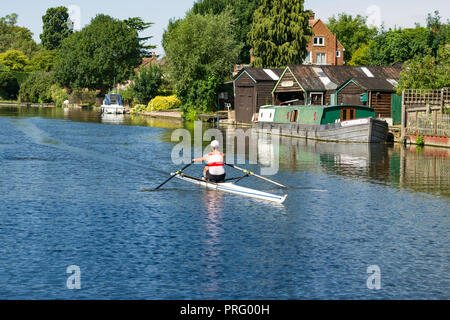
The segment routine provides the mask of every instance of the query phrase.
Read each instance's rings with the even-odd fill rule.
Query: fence
[[[407,127],[406,134],[426,135],[435,136],[450,136],[450,115],[446,114],[441,114],[434,111],[432,115],[424,112],[419,113],[410,115],[407,120],[406,129]]]
[[[445,109],[446,108],[450,107],[450,88],[444,88],[440,90],[424,89],[410,89],[403,91],[402,98],[402,137],[404,137],[408,134],[423,135],[446,137],[450,137],[450,115],[444,113]]]

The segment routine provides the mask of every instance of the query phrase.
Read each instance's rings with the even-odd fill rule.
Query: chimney
[[[152,54],[152,58],[155,59],[157,58],[157,55],[154,51]]]

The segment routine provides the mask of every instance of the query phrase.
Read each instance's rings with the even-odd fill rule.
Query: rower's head
[[[215,140],[213,142],[212,140],[211,146],[212,150],[217,150],[220,146],[220,145],[219,141]]]

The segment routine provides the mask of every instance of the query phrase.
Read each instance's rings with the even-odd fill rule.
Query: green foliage
[[[329,20],[328,27],[332,33],[336,34],[337,38],[345,48],[344,57],[344,61],[349,61],[357,50],[368,43],[370,39],[376,36],[378,32],[375,27],[368,27],[366,24],[367,18],[360,15],[353,16],[349,14],[341,13],[336,17],[333,15]]]
[[[152,26],[155,23],[145,22],[142,18],[138,17],[135,17],[124,20],[125,24],[131,29],[135,30],[139,33],[143,32]],[[149,37],[142,37],[138,38],[140,43],[141,49],[140,49],[142,58],[150,55],[150,50],[151,50],[157,47],[156,46],[150,45],[148,45],[144,44],[153,37],[151,36],[147,36]]]
[[[0,64],[1,64],[7,67],[11,70],[14,71],[22,71],[26,68],[29,63],[29,61],[26,55],[20,51],[16,50],[9,50],[4,53],[0,54]]]
[[[425,142],[423,136],[419,135],[416,140],[416,144],[419,146],[424,146],[425,144]]]
[[[56,49],[60,47],[62,41],[69,36],[72,32],[71,28],[69,28],[69,16],[67,7],[59,6],[61,7],[49,8],[46,13],[42,18],[43,24],[43,32],[40,36],[41,41],[44,49],[48,50],[52,50]]]
[[[209,14],[201,15],[192,13],[188,13],[184,19],[170,22],[168,28],[163,37],[163,44],[168,60],[168,78],[172,83],[178,96],[184,104],[197,111],[215,110],[216,102],[217,83],[221,83],[226,78],[230,76],[232,66],[237,60],[241,47],[233,37],[233,19],[230,11],[227,10],[217,15]]]
[[[193,13],[202,15],[209,14],[218,14],[222,13],[226,10],[232,10],[232,15],[237,22],[233,25],[233,33],[237,42],[242,45],[239,55],[239,63],[244,64],[248,64],[250,61],[250,46],[247,42],[248,34],[250,31],[254,13],[259,6],[260,0],[199,0],[194,5],[192,9]]]
[[[138,102],[144,104],[148,104],[150,100],[154,98],[158,93],[162,84],[162,77],[163,75],[160,67],[156,64],[150,64],[148,67],[142,68],[136,73],[133,83],[131,87],[134,93],[134,96]]]
[[[181,102],[176,95],[171,95],[173,96],[157,96],[153,99],[150,102],[148,106],[147,110],[152,111],[160,111],[179,108],[181,106]]]
[[[59,56],[54,68],[55,76],[60,85],[64,87],[98,89],[104,94],[116,83],[123,83],[130,79],[133,69],[141,63],[141,47],[138,33],[135,29],[129,28],[125,22],[110,17],[105,15],[98,15],[91,22],[91,23],[79,32],[74,33],[67,38],[63,40],[59,52]]]
[[[448,20],[446,24],[441,22],[441,18],[438,11],[434,11],[434,15],[430,13],[427,17],[427,28],[429,33],[428,36],[428,45],[431,49],[434,56],[437,57],[439,49],[449,43],[450,43],[450,24]]]
[[[370,64],[369,53],[369,44],[365,44],[360,47],[354,52],[350,61],[349,61],[348,65],[355,66],[366,66]]]
[[[96,101],[97,95],[96,91],[86,90],[82,90],[76,89],[78,90],[73,90],[68,99],[71,104],[86,105],[91,106],[95,105]]]
[[[217,93],[221,85],[221,81],[219,81],[217,77],[211,76],[206,80],[197,80],[187,92],[182,108],[184,116],[188,120],[195,120],[197,115],[198,114],[215,112],[217,108]]]
[[[57,59],[58,55],[57,51],[55,50],[42,50],[38,52],[37,52],[31,60],[29,66],[25,69],[29,70],[34,71],[39,71],[48,72],[52,71]]]
[[[10,50],[18,50],[26,54],[28,58],[31,58],[38,49],[36,42],[32,39],[33,35],[29,29],[17,26],[16,25],[18,17],[16,13],[2,18],[0,18],[0,52],[4,52]]]
[[[19,96],[20,100],[24,102],[41,103],[48,103],[52,101],[51,88],[54,83],[51,73],[40,72],[36,72],[31,74],[21,85],[19,92]]]
[[[148,111],[148,106],[143,104],[137,104],[130,110],[130,114],[135,115],[135,114],[144,113]]]
[[[126,105],[132,105],[135,100],[135,95],[133,90],[131,90],[133,89],[129,87],[127,88],[118,92],[117,93],[121,95],[124,103]]]
[[[255,58],[254,67],[283,67],[289,64],[301,64],[305,59],[307,52],[306,48],[312,36],[312,30],[309,26],[309,12],[304,12],[304,0],[262,0],[261,6],[256,10],[249,35],[249,43],[253,50],[253,54]]]
[[[17,79],[13,74],[14,73],[8,72],[0,71],[0,97],[4,99],[9,100],[16,99],[20,88],[19,83]]]
[[[450,87],[450,45],[447,45],[439,50],[437,59],[431,54],[430,54],[423,57],[419,56],[411,60],[406,62],[403,66],[397,90],[397,94],[401,94],[404,89],[440,89],[444,87]]]
[[[52,101],[55,103],[56,107],[62,107],[64,103],[64,101],[68,100],[69,97],[65,89],[64,89],[60,87],[56,84],[53,84],[50,89]]]

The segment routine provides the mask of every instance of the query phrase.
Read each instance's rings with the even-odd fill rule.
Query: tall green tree
[[[59,56],[54,68],[55,77],[61,86],[82,89],[82,88],[99,89],[104,93],[116,83],[123,83],[131,78],[133,69],[141,63],[141,46],[137,30],[128,27],[126,23],[106,15],[98,15],[93,19],[89,25],[84,28],[79,32],[74,33],[63,41],[59,50]]]
[[[436,58],[440,47],[450,43],[450,21],[447,21],[447,23],[442,23],[441,18],[439,11],[435,11],[434,14],[429,13],[427,17],[427,28],[429,33],[428,36],[428,46],[432,49],[432,53]]]
[[[141,68],[136,74],[133,80],[133,83],[131,87],[132,90],[139,103],[147,105],[158,93],[162,85],[163,80],[162,78],[163,76],[161,68],[156,64],[151,64],[150,66]]]
[[[43,32],[40,36],[41,42],[44,48],[48,50],[53,50],[59,48],[61,42],[71,34],[72,34],[72,30],[69,26],[69,15],[67,7],[59,6],[61,7],[49,8],[46,13],[42,18],[43,24]]]
[[[309,19],[310,13],[304,10],[304,0],[262,0],[261,6],[256,10],[249,35],[249,44],[253,50],[254,59],[254,67],[282,67],[288,64],[301,64],[305,59],[307,52],[306,48],[312,36],[312,30],[309,26]]]
[[[232,14],[236,21],[236,22],[233,26],[233,33],[237,41],[243,45],[239,55],[239,63],[246,64],[250,63],[250,51],[251,47],[248,43],[248,34],[250,31],[253,20],[254,13],[259,6],[261,0],[199,0],[193,4],[192,13],[205,15],[209,13],[216,14],[223,13],[226,9],[231,10]]]
[[[337,17],[333,15],[329,20],[328,25],[327,25],[331,32],[335,34],[345,49],[344,56],[344,61],[350,61],[353,55],[357,49],[366,44],[379,33],[375,27],[368,27],[366,23],[368,18],[360,15],[353,16],[345,13],[339,13]]]
[[[9,50],[4,53],[0,53],[0,64],[1,64],[7,67],[12,71],[24,71],[25,69],[29,64],[29,60],[26,55],[22,52],[18,50]]]
[[[138,33],[139,34],[144,32],[154,24],[154,23],[149,22],[145,22],[142,18],[138,17],[134,17],[124,20],[125,24],[130,28],[137,31]],[[146,37],[140,37],[138,38],[141,46],[141,56],[143,57],[147,57],[151,54],[150,50],[154,49],[157,47],[153,45],[149,45],[147,42],[152,38],[154,38],[152,36],[148,36]]]
[[[217,93],[218,85],[230,76],[233,64],[237,62],[241,46],[235,39],[233,33],[234,18],[229,10],[216,15],[212,14],[199,15],[191,12],[183,19],[170,22],[168,27],[163,36],[163,44],[168,60],[168,76],[185,107],[189,106],[199,112],[212,111],[216,106],[215,100],[207,98]],[[210,93],[194,100],[194,90],[199,86]]]
[[[39,50],[33,57],[30,61],[29,65],[27,69],[31,71],[41,71],[48,72],[52,71],[57,59],[58,55],[57,51],[55,50]]]
[[[33,54],[38,51],[38,46],[33,39],[33,35],[29,29],[17,26],[18,14],[12,14],[4,17],[0,18],[0,52],[4,52],[10,50],[18,50],[26,54],[28,58],[32,58]]]

